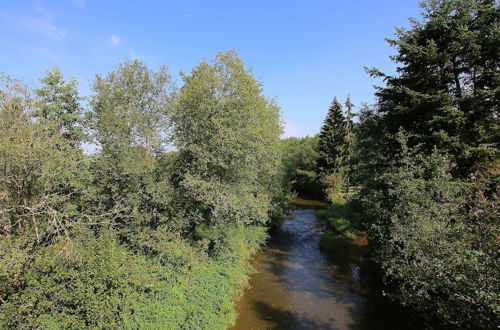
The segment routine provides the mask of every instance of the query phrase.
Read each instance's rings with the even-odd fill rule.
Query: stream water
[[[319,246],[321,234],[329,231],[327,226],[315,216],[314,210],[294,210],[281,226],[271,233],[271,237],[267,245],[253,260],[256,271],[251,278],[249,284],[238,304],[238,317],[234,330],[253,329],[410,329],[408,321],[400,309],[383,296],[379,278],[375,268],[366,258],[366,239],[360,238],[354,241],[342,240],[340,246],[332,253],[327,254],[321,251]]]

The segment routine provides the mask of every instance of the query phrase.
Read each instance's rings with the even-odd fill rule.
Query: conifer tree
[[[456,165],[455,170],[459,176],[466,176],[476,170],[482,168],[498,156],[498,137],[500,133],[498,122],[498,106],[500,99],[498,84],[500,74],[498,70],[500,37],[498,26],[500,10],[494,0],[452,0],[422,1],[423,21],[413,20],[411,29],[397,29],[396,39],[387,41],[399,51],[392,59],[398,66],[397,75],[389,76],[375,69],[367,70],[371,75],[384,78],[387,86],[378,88],[377,94],[379,110],[384,116],[384,122],[389,134],[395,134],[401,127],[412,135],[409,142],[413,146],[420,144],[429,155],[436,145],[439,151],[449,153]],[[395,150],[392,145],[387,151]]]
[[[345,182],[346,187],[346,191],[349,192],[349,187],[351,183],[351,176],[353,171],[352,166],[352,158],[354,145],[354,141],[355,137],[354,133],[353,120],[352,122],[353,115],[352,110],[354,106],[351,101],[349,94],[345,104],[346,110],[346,120],[344,142],[343,148],[342,167],[342,171]]]
[[[328,175],[339,171],[341,163],[342,151],[346,130],[346,120],[342,110],[342,106],[335,97],[330,107],[326,118],[322,127],[319,135],[318,150],[317,169],[320,175],[324,177]]]

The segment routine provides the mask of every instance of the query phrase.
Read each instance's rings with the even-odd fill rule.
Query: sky
[[[246,65],[263,84],[264,95],[276,99],[281,108],[285,127],[284,137],[314,135],[319,131],[334,95],[343,103],[348,95],[356,106],[375,102],[373,85],[383,84],[367,75],[362,67],[375,67],[386,73],[394,73],[395,65],[388,57],[396,52],[384,40],[394,36],[396,26],[409,27],[408,18],[419,16],[418,0],[333,0],[325,1],[307,0],[197,1],[185,0],[181,1],[45,0],[35,1],[13,0],[0,0],[0,71],[23,80],[30,85],[36,86],[46,70],[57,65],[66,77],[74,76],[79,80],[80,91],[83,96],[90,96],[90,86],[96,74],[105,74],[127,59],[139,59],[153,69],[166,64],[179,87],[182,83],[179,71],[188,72],[202,60],[211,60],[220,51],[236,50]]]

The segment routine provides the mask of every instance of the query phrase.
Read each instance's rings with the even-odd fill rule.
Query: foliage
[[[466,194],[470,192],[468,185],[452,178],[448,159],[436,153],[426,156],[420,154],[412,155],[410,150],[404,149],[397,163],[367,186],[362,196],[367,215],[372,219],[370,233],[377,247],[376,258],[386,274],[386,280],[394,289],[391,294],[404,304],[414,307],[431,322],[438,321],[450,325],[471,328],[487,328],[498,321],[498,294],[499,290],[497,253],[492,247],[498,234],[498,227],[493,225],[492,218],[498,216],[498,212],[493,201],[485,202],[486,209],[466,210],[467,205]],[[489,229],[478,232],[478,228]],[[479,218],[476,212],[482,212]]]
[[[213,63],[202,62],[192,70],[190,75],[183,74],[184,83],[172,118],[175,123],[174,134],[179,153],[176,164],[176,186],[180,194],[188,204],[185,215],[192,226],[201,223],[209,224],[228,223],[265,224],[271,214],[279,213],[280,198],[282,194],[282,173],[279,144],[279,139],[282,131],[279,109],[275,102],[262,96],[262,85],[255,80],[234,52],[230,52],[218,54]]]
[[[390,134],[396,134],[400,127],[411,134],[410,146],[421,144],[429,153],[435,145],[441,151],[446,151],[458,165],[454,170],[463,177],[480,167],[498,155],[498,138],[500,134],[498,120],[498,107],[500,92],[498,88],[499,74],[498,70],[500,37],[498,26],[500,10],[495,0],[480,1],[476,0],[438,0],[422,2],[423,14],[422,21],[412,20],[411,30],[397,29],[396,39],[388,41],[399,52],[391,59],[398,64],[398,76],[388,76],[375,69],[368,70],[372,76],[383,77],[387,86],[378,88],[377,92],[379,111],[384,114],[383,118],[384,126]]]
[[[498,246],[498,95],[498,16],[500,12],[496,1],[443,1],[422,1],[422,21],[413,20],[410,30],[398,29],[396,39],[388,41],[398,50],[392,59],[398,64],[397,75],[388,76],[375,69],[368,70],[371,75],[384,78],[386,85],[377,89],[377,106],[362,111],[357,127],[354,160],[356,164],[355,182],[363,186],[360,195],[376,259],[383,269],[391,296],[414,309],[427,319],[429,327],[492,328],[498,324],[499,307],[498,302],[499,283]]]
[[[328,209],[317,210],[316,215],[321,218],[326,219],[332,228],[336,233],[349,238],[354,238],[359,230],[361,230],[361,218],[354,206],[355,201],[348,201],[341,196],[334,199]]]
[[[398,51],[392,59],[398,64],[397,75],[388,76],[372,68],[368,73],[385,79],[386,86],[378,88],[376,107],[362,109],[356,132],[354,159],[356,166],[354,181],[363,186],[360,195],[371,242],[375,249],[375,257],[384,272],[390,295],[402,303],[411,307],[427,319],[429,327],[488,329],[497,326],[499,313],[498,250],[492,246],[498,246],[498,112],[498,5],[493,1],[438,1],[422,1],[422,21],[412,20],[411,30],[398,29],[396,39],[389,41]]]
[[[57,67],[48,70],[45,77],[39,80],[43,85],[35,91],[38,100],[38,105],[33,114],[34,119],[44,127],[49,135],[59,135],[65,142],[70,144],[74,148],[80,148],[80,143],[85,140],[83,109],[79,102],[83,99],[79,97],[77,82],[75,78],[71,78],[69,82],[65,81],[63,76]]]
[[[354,106],[351,101],[349,95],[345,103],[346,111],[345,116],[346,120],[345,133],[343,146],[342,151],[342,161],[339,173],[340,172],[344,178],[346,192],[349,193],[349,188],[351,184],[351,178],[354,171],[354,165],[352,161],[353,159],[355,139],[354,124],[353,119],[354,115],[352,110]]]
[[[9,237],[13,235],[34,235],[39,243],[51,240],[53,236],[67,233],[72,221],[77,215],[79,207],[77,200],[85,194],[83,186],[88,179],[85,170],[86,159],[79,150],[74,148],[74,140],[65,138],[65,131],[48,131],[45,123],[39,124],[32,121],[32,117],[36,104],[28,89],[18,82],[6,77],[4,87],[0,93],[0,166],[2,170],[0,176],[0,217],[3,234]]]
[[[318,199],[323,199],[320,182],[318,180],[318,175],[315,171],[315,164],[317,157],[317,150],[318,136],[311,137],[308,136],[301,138],[292,137],[281,140],[282,160],[285,171],[284,179],[286,188],[305,198]]]
[[[340,167],[343,147],[345,140],[346,120],[341,105],[335,97],[330,107],[326,118],[319,135],[318,147],[317,170],[321,176],[326,176],[334,172],[338,172]]]
[[[343,245],[343,239],[331,234],[325,234],[321,236],[320,243],[320,247],[323,251],[332,252],[337,252]]]
[[[318,143],[318,155],[316,161],[316,168],[323,191],[327,198],[329,194],[333,193],[348,192],[351,184],[354,173],[355,163],[354,164],[355,127],[353,120],[354,115],[352,110],[354,106],[348,96],[345,104],[346,108],[345,115],[340,104],[335,97],[320,132]]]
[[[0,91],[0,239],[0,328],[114,328],[178,328],[225,329],[233,325],[235,318],[234,302],[247,281],[251,267],[247,260],[266,239],[265,228],[254,224],[264,224],[284,211],[286,190],[283,184],[279,138],[281,132],[280,113],[275,103],[263,97],[261,84],[256,82],[233,52],[218,55],[214,64],[201,63],[186,80],[179,96],[165,67],[154,72],[138,61],[125,62],[105,76],[96,76],[89,108],[84,117],[75,79],[66,82],[57,68],[49,71],[34,94],[19,82],[3,76]],[[90,156],[83,153],[81,143],[90,140],[95,144],[96,152]]]
[[[326,176],[321,179],[322,187],[324,187],[324,192],[326,196],[327,200],[334,200],[336,196],[342,196],[345,186],[346,178],[342,175],[338,173],[333,173]]]
[[[171,207],[173,196],[173,188],[168,180],[172,174],[169,166],[163,161],[169,137],[170,127],[169,113],[175,94],[167,68],[162,66],[155,72],[136,60],[126,62],[120,65],[106,76],[96,76],[93,88],[94,94],[90,103],[92,108],[91,125],[95,133],[94,137],[102,149],[91,168],[94,178],[94,194],[91,209],[92,214],[101,216],[105,214],[107,219],[113,226],[121,231],[122,238],[135,245],[138,233],[145,227],[156,227],[167,224],[177,230],[181,229],[183,225],[180,220],[170,215],[175,213]]]
[[[168,112],[174,94],[171,78],[166,67],[162,66],[155,73],[138,60],[124,62],[105,77],[97,74],[93,86],[94,94],[91,99],[92,113],[92,127],[95,132],[95,137],[103,149],[142,147],[149,153],[163,151],[165,140],[169,125]]]
[[[230,228],[217,234],[219,241],[216,255],[210,258],[201,247],[195,247],[176,237],[154,234],[141,254],[133,254],[116,240],[112,232],[106,231],[98,238],[88,231],[80,233],[76,240],[64,241],[43,249],[32,262],[30,269],[19,278],[19,290],[10,295],[6,303],[0,306],[0,327],[5,328],[124,328],[129,329],[146,328],[155,329],[164,327],[189,329],[196,328],[225,329],[234,323],[235,315],[233,306],[236,295],[246,283],[250,267],[247,260],[265,239],[264,227]]]

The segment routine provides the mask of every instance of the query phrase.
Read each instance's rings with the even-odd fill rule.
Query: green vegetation
[[[320,210],[316,214],[328,220],[337,234],[352,236],[360,224],[367,229],[373,256],[383,271],[387,291],[390,297],[411,308],[425,319],[427,328],[451,328],[490,329],[498,326],[500,311],[499,301],[500,283],[498,247],[499,228],[498,189],[499,140],[498,109],[500,98],[498,83],[500,76],[498,71],[500,36],[498,26],[500,10],[496,1],[462,0],[422,1],[422,20],[412,20],[411,30],[397,29],[396,39],[388,41],[398,52],[392,59],[398,66],[396,76],[386,75],[376,69],[366,70],[373,76],[383,78],[386,84],[377,88],[377,105],[363,107],[359,113],[359,121],[349,126],[338,102],[334,101],[325,121],[319,140],[318,167],[326,193],[332,203],[328,210]],[[337,237],[327,234],[321,242],[323,248],[337,250],[341,244]],[[361,188],[347,202],[338,198],[350,184]],[[346,105],[349,118],[352,106],[348,100]],[[362,214],[351,214],[354,209],[361,210]],[[362,207],[352,209],[351,202]]]
[[[348,201],[341,196],[333,200],[327,209],[316,210],[316,215],[328,221],[333,230],[338,234],[350,239],[355,238],[359,230],[361,230],[361,218],[359,213],[355,211],[354,201]]]
[[[348,97],[345,104],[346,108],[345,114],[341,105],[335,97],[325,119],[318,138],[317,153],[317,157],[315,163],[315,169],[317,173],[317,180],[323,191],[323,198],[329,199],[332,194],[348,193],[351,184],[354,168],[353,159],[355,138],[354,129],[354,124],[352,120],[354,116],[352,110],[354,106]]]
[[[334,98],[326,116],[324,124],[321,129],[319,136],[318,147],[318,157],[316,163],[318,173],[325,177],[339,170],[341,161],[345,135],[346,131],[346,120],[341,105],[336,98]]]
[[[326,251],[330,253],[338,252],[344,245],[343,238],[339,238],[338,236],[330,234],[324,234],[321,236],[320,243],[320,248],[324,251]]]
[[[323,200],[323,192],[318,181],[318,176],[315,170],[315,164],[317,157],[317,150],[318,136],[313,137],[308,137],[300,138],[292,137],[281,140],[282,156],[282,160],[285,172],[284,180],[287,187],[301,197],[317,200]]]
[[[499,134],[498,117],[499,91],[498,87],[499,37],[498,22],[500,11],[495,1],[423,1],[423,17],[421,21],[414,20],[410,30],[398,29],[396,39],[388,41],[398,50],[394,60],[398,65],[397,76],[388,76],[375,69],[368,70],[372,75],[385,78],[386,86],[378,88],[376,107],[362,110],[356,129],[355,159],[357,166],[355,181],[362,186],[359,197],[364,209],[364,217],[376,260],[382,268],[390,296],[405,305],[411,307],[426,319],[428,327],[487,329],[495,328],[499,322],[500,267],[498,261],[498,186]]]
[[[397,29],[396,38],[388,41],[398,52],[391,58],[398,66],[393,77],[372,68],[367,73],[383,79],[386,85],[377,87],[377,104],[361,108],[356,122],[349,96],[344,107],[334,98],[318,137],[280,139],[282,123],[276,102],[263,96],[262,86],[233,51],[218,54],[213,62],[202,61],[189,73],[182,73],[182,87],[176,88],[166,67],[153,71],[140,61],[126,61],[106,75],[96,75],[88,102],[82,103],[75,78],[66,81],[57,68],[49,71],[34,90],[4,75],[0,82],[0,328],[197,329],[226,329],[235,323],[234,304],[251,270],[248,260],[266,239],[266,225],[279,222],[289,203],[291,192],[307,198],[332,201],[329,207],[316,213],[329,222],[337,235],[325,235],[320,242],[323,249],[335,250],[363,229],[367,231],[374,258],[382,270],[388,295],[424,317],[428,328],[494,329],[500,322],[499,207],[499,87],[500,8],[495,0],[423,0],[421,20],[414,19],[410,29]],[[94,152],[83,153],[83,146],[91,146]]]
[[[3,76],[0,92],[0,230],[0,328],[57,328],[142,329],[146,328],[226,329],[235,321],[235,301],[244,286],[251,268],[249,258],[267,238],[265,225],[282,214],[287,201],[287,191],[284,185],[280,146],[281,124],[279,110],[273,101],[262,97],[262,88],[233,52],[218,54],[214,62],[202,62],[189,74],[183,75],[184,84],[180,90],[175,87],[165,66],[154,72],[138,61],[124,62],[106,76],[96,76],[88,108],[81,105],[75,79],[66,82],[58,69],[48,71],[39,88],[33,92],[18,81]],[[96,152],[86,155],[81,148],[83,142],[95,143]]]
[[[297,138],[293,137],[282,140],[283,164],[285,171],[285,186],[289,186],[292,191],[302,197],[317,200],[328,200],[330,195],[348,191],[354,166],[352,160],[355,139],[352,106],[349,96],[346,102],[346,110],[345,115],[340,103],[334,98],[320,133],[313,137]]]

